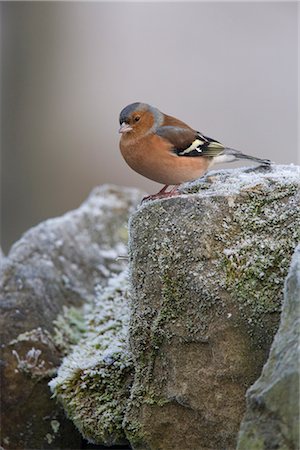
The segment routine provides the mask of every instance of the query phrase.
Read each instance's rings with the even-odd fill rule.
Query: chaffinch
[[[120,143],[120,150],[127,164],[138,173],[152,180],[165,185],[161,191],[147,198],[152,199],[167,196],[176,195],[178,184],[197,179],[216,163],[230,162],[241,159],[248,159],[264,165],[270,165],[270,161],[247,155],[223,145],[219,142],[204,135],[200,132],[195,130],[180,120],[161,112],[156,108],[144,103],[135,102],[125,107],[121,112],[119,117],[121,138]],[[171,191],[165,192],[169,185],[175,185]]]

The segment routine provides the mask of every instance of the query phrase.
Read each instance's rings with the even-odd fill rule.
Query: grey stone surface
[[[269,170],[258,169],[253,171],[239,169],[209,173],[206,178],[183,186],[181,196],[144,203],[131,218],[130,237],[132,299],[132,314],[129,331],[130,344],[135,368],[135,376],[123,424],[128,438],[135,449],[166,450],[179,450],[234,449],[241,420],[245,410],[245,392],[261,373],[279,323],[284,281],[287,274],[291,256],[300,237],[299,186],[300,168],[291,166],[274,166]]]
[[[299,426],[300,428],[299,405],[300,399],[299,395],[300,373],[300,313],[300,244],[294,254],[285,286],[285,296],[279,329],[274,339],[268,359],[258,380],[247,390],[247,408],[239,436],[237,450],[269,450],[273,449],[288,450],[298,450],[300,446]]]
[[[300,168],[292,166],[275,166],[270,169],[213,171],[201,180],[184,185],[178,197],[143,203],[130,219],[130,310],[128,306],[128,288],[125,271],[110,279],[107,286],[103,283],[83,326],[72,308],[56,317],[54,324],[55,343],[62,352],[68,339],[74,343],[82,325],[86,331],[85,336],[64,360],[55,378],[50,383],[53,392],[84,437],[92,442],[109,445],[129,441],[134,449],[161,450],[232,450],[236,448],[238,431],[246,408],[245,393],[260,375],[279,324],[284,283],[295,247],[300,237],[300,219],[299,200]],[[17,360],[17,369],[38,377],[41,370],[39,356],[29,347],[29,357]],[[282,407],[289,409],[286,395]],[[81,290],[87,286],[83,279]],[[280,367],[276,358],[273,365]]]
[[[4,449],[80,448],[81,437],[71,422],[66,420],[63,412],[50,397],[51,393],[48,386],[48,381],[54,374],[64,354],[68,352],[70,346],[78,339],[85,327],[79,307],[91,303],[95,295],[95,287],[106,284],[112,273],[119,273],[127,262],[116,260],[117,256],[127,254],[127,223],[129,215],[140,201],[143,194],[137,190],[106,185],[95,189],[84,203],[77,209],[57,218],[48,220],[28,231],[11,249],[7,257],[2,261],[0,278],[1,296],[0,305],[1,315],[0,322],[2,349],[1,369],[2,417],[2,437]]]

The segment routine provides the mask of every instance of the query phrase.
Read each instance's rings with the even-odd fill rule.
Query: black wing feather
[[[191,129],[174,126],[163,126],[158,128],[156,134],[169,141],[173,146],[173,152],[179,156],[186,156],[195,157],[202,156],[213,157],[219,154],[224,150],[224,146],[220,142],[208,137],[197,131]]]

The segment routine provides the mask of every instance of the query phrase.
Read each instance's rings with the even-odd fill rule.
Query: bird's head
[[[162,124],[163,120],[163,114],[157,109],[149,105],[144,103],[137,102],[129,105],[124,108],[121,112],[119,117],[120,127],[119,132],[123,135],[125,134],[129,136],[142,136],[153,132]]]

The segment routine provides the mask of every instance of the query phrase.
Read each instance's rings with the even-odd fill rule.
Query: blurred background
[[[106,183],[138,187],[152,193],[162,187],[136,174],[122,160],[118,147],[118,116],[121,109],[129,103],[137,101],[147,102],[170,114],[175,115],[206,134],[244,152],[285,164],[299,163],[297,152],[297,2],[251,3],[225,2],[133,3],[37,2],[2,2],[0,6],[1,22],[1,64],[2,108],[1,125],[2,163],[1,177],[2,193],[2,245],[5,251],[25,230],[43,220],[77,207],[95,185]]]

